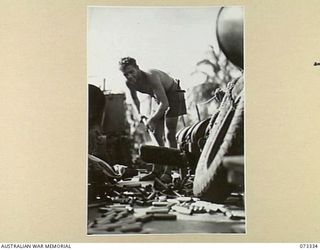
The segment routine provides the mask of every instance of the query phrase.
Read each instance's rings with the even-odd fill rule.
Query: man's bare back
[[[154,69],[149,69],[151,70],[143,71],[141,69],[141,78],[136,82],[127,80],[127,84],[130,90],[131,89],[132,89],[142,93],[149,94],[149,95],[154,97],[155,95],[154,91],[157,89],[159,82],[166,93],[173,85],[174,83],[174,79],[164,72],[160,70]],[[155,81],[154,78],[159,79],[159,81]]]

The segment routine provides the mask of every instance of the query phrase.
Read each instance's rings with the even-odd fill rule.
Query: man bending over
[[[137,64],[135,59],[130,57],[125,57],[120,60],[120,69],[127,80],[126,84],[129,89],[135,105],[140,115],[140,102],[137,96],[137,91],[148,95],[154,98],[158,104],[158,108],[148,119],[146,124],[148,129],[152,131],[159,145],[160,146],[164,146],[165,142],[164,137],[168,141],[169,147],[177,148],[177,144],[175,136],[176,132],[178,116],[186,114],[186,106],[183,92],[180,87],[178,81],[174,79],[164,72],[156,69],[146,70],[141,70]],[[167,170],[165,173],[169,174]],[[165,125],[166,131],[164,128]]]

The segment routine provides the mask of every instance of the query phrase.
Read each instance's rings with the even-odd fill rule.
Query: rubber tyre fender
[[[206,129],[208,125],[210,120],[211,120],[211,117],[210,117],[198,123],[197,124],[193,131],[192,130],[191,141],[193,143],[197,143],[200,138],[204,137]]]
[[[204,143],[206,139],[205,138],[206,133],[207,129],[208,126],[212,118],[211,116],[210,118],[208,118],[199,123],[195,129],[194,130],[192,134],[191,139],[192,144],[197,145],[195,146],[199,148],[199,153],[200,153],[205,143]]]
[[[222,203],[229,195],[234,187],[227,182],[227,170],[222,165],[223,156],[235,154],[243,154],[244,150],[243,145],[243,133],[244,107],[243,92],[241,92],[236,101],[236,107],[230,104],[230,101],[227,102],[220,112],[216,122],[213,127],[207,140],[198,162],[195,174],[193,189],[194,195],[200,197],[204,200],[218,203]]]
[[[179,130],[176,134],[176,139],[178,143],[181,142],[182,142],[184,135],[185,134],[187,129],[189,129],[189,126],[188,126],[186,127],[185,127]]]
[[[192,125],[191,126],[189,130],[188,130],[185,136],[185,141],[190,142],[191,142],[193,132],[199,123],[201,123],[201,121],[196,123]]]
[[[188,126],[184,128],[178,132],[176,138],[178,146],[179,149],[183,149],[185,147],[186,141],[185,142],[186,138],[186,135],[191,127],[192,126]]]

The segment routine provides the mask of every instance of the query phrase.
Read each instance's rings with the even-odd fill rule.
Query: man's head
[[[131,82],[135,83],[138,79],[140,75],[140,71],[135,59],[130,57],[125,57],[121,59],[119,63],[120,69],[128,81]]]

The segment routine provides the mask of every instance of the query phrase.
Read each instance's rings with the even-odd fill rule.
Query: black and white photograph
[[[87,198],[87,216],[84,220],[87,226],[87,235],[168,234],[246,234],[246,201],[251,199],[246,196],[245,155],[245,55],[244,6],[113,6],[88,6],[87,11],[87,38],[88,130]]]

